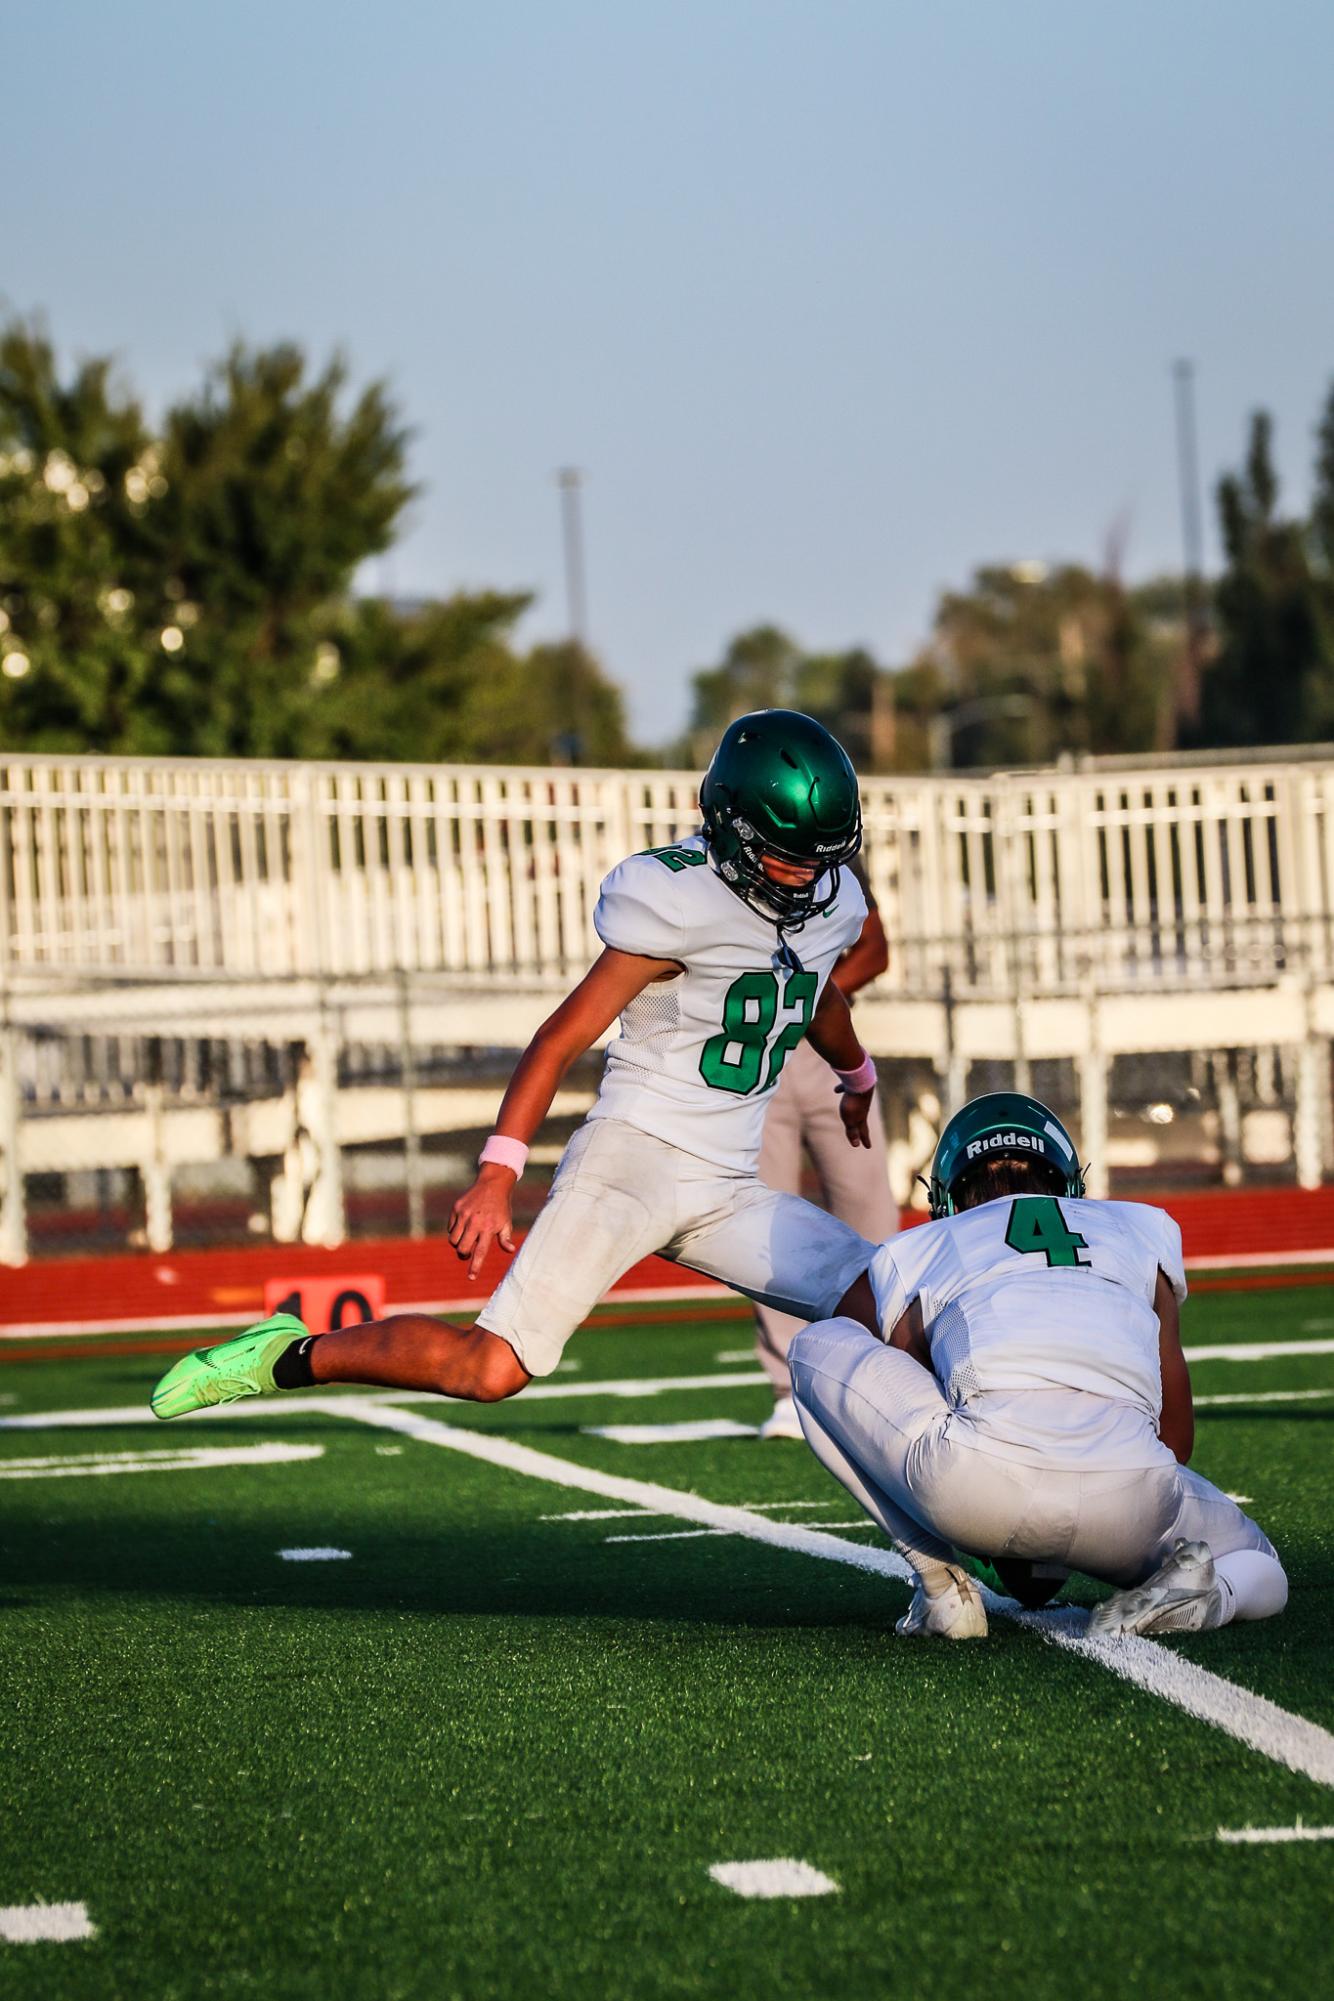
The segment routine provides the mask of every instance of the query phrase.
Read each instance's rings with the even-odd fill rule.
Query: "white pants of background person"
[[[839,1318],[808,1325],[793,1341],[790,1358],[794,1394],[806,1438],[820,1460],[913,1560],[947,1561],[952,1548],[986,1558],[1010,1556],[1051,1561],[1119,1586],[1139,1583],[1162,1564],[1178,1539],[1207,1542],[1234,1619],[1272,1617],[1287,1601],[1286,1577],[1270,1541],[1227,1495],[1178,1462],[1158,1438],[1148,1415],[1134,1406],[1074,1390],[986,1393],[952,1407],[935,1378],[908,1354],[887,1346],[854,1320]]]
[[[833,1215],[875,1245],[896,1233],[899,1221],[898,1209],[889,1185],[884,1131],[878,1105],[873,1104],[870,1122],[871,1149],[849,1146],[828,1065],[804,1041],[789,1055],[767,1111],[758,1166],[759,1177],[769,1188],[792,1195],[801,1194],[803,1153],[808,1153],[817,1175],[822,1205]],[[787,1358],[791,1339],[804,1322],[768,1305],[756,1305],[756,1351],[773,1387],[776,1412],[761,1430],[763,1436],[801,1438],[800,1429],[792,1402]]]

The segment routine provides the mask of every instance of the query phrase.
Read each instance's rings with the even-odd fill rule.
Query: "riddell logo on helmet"
[[[1013,1131],[998,1133],[968,1143],[965,1157],[970,1159],[993,1150],[1030,1150],[1045,1154],[1046,1150],[1045,1142],[1040,1136]]]

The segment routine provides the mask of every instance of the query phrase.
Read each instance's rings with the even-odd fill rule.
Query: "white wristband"
[[[494,1163],[503,1165],[513,1171],[517,1177],[522,1175],[530,1151],[527,1145],[511,1137],[493,1133],[486,1141],[479,1156],[479,1164]]]
[[[839,1080],[839,1089],[844,1092],[855,1093],[864,1093],[871,1090],[876,1084],[877,1078],[874,1061],[870,1055],[865,1055],[862,1062],[855,1070],[834,1072]]]

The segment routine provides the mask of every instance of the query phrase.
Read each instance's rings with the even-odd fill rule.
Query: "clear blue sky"
[[[894,665],[926,634],[936,594],[985,560],[1074,558],[1097,565],[1118,526],[1132,577],[1180,564],[1169,367],[1176,354],[1196,359],[1202,467],[1208,483],[1239,454],[1250,409],[1273,410],[1288,500],[1308,494],[1313,422],[1334,373],[1334,7],[1317,0],[694,0],[381,0],[374,5],[325,0],[6,0],[1,17],[0,284],[11,309],[43,311],[64,353],[111,350],[157,409],[235,334],[346,349],[358,378],[386,374],[416,432],[412,467],[425,488],[403,540],[367,581],[403,593],[481,585],[537,589],[528,638],[564,629],[555,468],[584,467],[591,635],[649,740],[684,722],[687,675],[748,623],[774,619],[811,647],[865,643]]]

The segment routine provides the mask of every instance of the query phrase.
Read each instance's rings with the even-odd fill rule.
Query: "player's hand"
[[[839,1091],[839,1110],[849,1144],[855,1147],[871,1148],[869,1117],[874,1092],[873,1088],[865,1092]]]
[[[513,1252],[511,1196],[518,1177],[512,1170],[492,1161],[482,1166],[474,1183],[453,1205],[448,1230],[448,1238],[460,1258],[468,1260],[470,1281],[477,1278],[493,1242],[498,1242],[505,1252]]]

